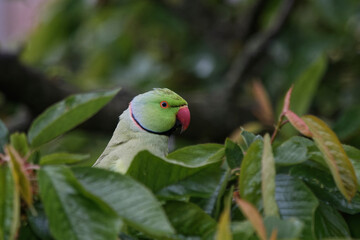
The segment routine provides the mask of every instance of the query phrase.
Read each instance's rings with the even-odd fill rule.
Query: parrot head
[[[129,106],[131,118],[138,127],[150,133],[158,134],[169,135],[179,127],[181,127],[181,132],[185,131],[188,127],[190,122],[190,114],[187,103],[184,99],[174,92],[165,88],[157,88],[153,90],[137,96],[131,101]]]

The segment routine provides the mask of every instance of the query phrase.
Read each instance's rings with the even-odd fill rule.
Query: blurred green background
[[[311,113],[325,120],[335,131],[344,143],[360,148],[360,1],[356,0],[202,0],[161,0],[157,1],[125,0],[53,0],[39,12],[40,21],[29,35],[11,51],[4,46],[0,47],[0,57],[10,53],[20,59],[15,64],[35,72],[51,82],[72,88],[74,92],[114,88],[120,86],[132,96],[155,87],[168,87],[187,98],[192,116],[192,125],[185,134],[176,137],[176,146],[202,142],[224,142],[226,136],[238,137],[237,131],[241,125],[253,132],[272,131],[282,104],[282,100],[288,88],[294,83],[294,90],[291,106],[294,112],[300,115]],[[26,131],[26,127],[37,112],[26,103],[37,95],[19,98],[6,88],[7,78],[11,73],[0,67],[1,117],[12,131]],[[44,149],[49,152],[60,149],[77,152],[91,152],[94,160],[107,142],[116,124],[116,116],[113,124],[104,130],[85,128],[80,128],[55,141]],[[286,138],[296,133],[287,126],[281,132],[280,138]],[[114,115],[118,116],[124,109],[119,108]],[[18,81],[31,81],[17,76]],[[38,93],[40,97],[43,90],[39,88]]]

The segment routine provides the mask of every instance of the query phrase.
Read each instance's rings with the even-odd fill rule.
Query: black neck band
[[[152,131],[148,129],[147,129],[140,124],[135,117],[133,113],[132,108],[131,111],[131,117],[142,130],[143,128],[143,130],[153,134],[169,136],[180,126],[181,126],[181,124],[178,120],[177,118],[176,121],[176,122],[174,126],[169,130],[162,132],[158,132]],[[131,108],[131,104],[130,107]]]

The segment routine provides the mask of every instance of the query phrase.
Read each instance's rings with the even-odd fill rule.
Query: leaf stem
[[[275,139],[276,136],[281,127],[289,121],[285,120],[287,121],[283,121],[285,116],[284,112],[282,112],[279,117],[279,119],[275,127],[275,129],[272,135],[271,140],[271,145]]]

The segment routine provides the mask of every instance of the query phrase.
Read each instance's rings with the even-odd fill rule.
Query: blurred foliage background
[[[360,2],[356,0],[218,0],[166,0],[156,1],[134,0],[53,0],[41,13],[41,21],[30,35],[18,48],[16,53],[9,53],[4,47],[0,49],[0,56],[9,63],[17,66],[10,71],[11,67],[0,67],[1,117],[12,131],[25,131],[30,121],[39,110],[33,111],[30,102],[41,97],[44,91],[42,87],[37,87],[32,96],[24,97],[24,83],[29,88],[36,85],[28,82],[27,75],[10,78],[15,71],[21,74],[23,67],[52,83],[71,88],[70,92],[89,91],[120,86],[132,96],[155,87],[168,87],[188,99],[192,117],[192,125],[177,143],[182,144],[201,142],[224,142],[226,136],[238,137],[237,131],[241,125],[253,132],[271,131],[281,108],[284,94],[291,85],[295,84],[291,108],[299,115],[312,113],[327,121],[345,143],[360,147]],[[103,131],[90,127],[76,130],[64,138],[59,139],[45,149],[65,148],[69,151],[93,151],[95,156],[102,150],[116,124],[116,117],[111,124],[97,122],[98,125],[111,125]],[[286,138],[295,133],[289,126],[281,130],[281,137]],[[16,90],[8,89],[10,79],[20,84]],[[117,117],[124,110],[120,107],[112,110]],[[18,61],[8,61],[9,54],[15,55]],[[122,101],[130,101],[129,97]]]

